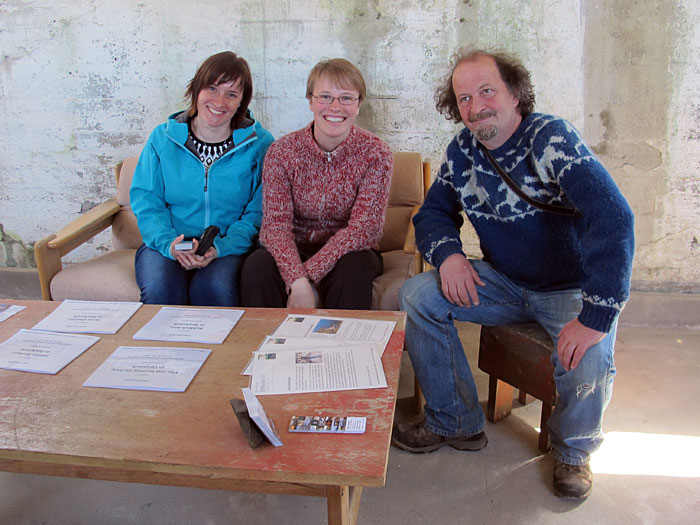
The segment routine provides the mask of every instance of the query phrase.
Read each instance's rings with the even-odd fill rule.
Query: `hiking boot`
[[[425,453],[434,451],[446,445],[450,446],[458,450],[467,450],[474,451],[479,450],[485,447],[488,441],[486,435],[483,431],[473,435],[465,436],[455,436],[447,437],[436,434],[427,429],[423,421],[419,423],[405,424],[400,424],[394,427],[392,435],[392,443],[399,448],[414,453]]]
[[[553,487],[556,495],[560,497],[577,498],[587,498],[592,489],[592,475],[589,464],[581,465],[573,465],[567,464],[555,459],[553,474]]]

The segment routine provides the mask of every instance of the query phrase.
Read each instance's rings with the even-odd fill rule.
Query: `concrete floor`
[[[512,415],[501,423],[486,425],[490,444],[480,452],[460,452],[448,447],[427,455],[415,455],[391,448],[385,487],[364,490],[358,520],[361,524],[553,523],[698,523],[700,497],[700,332],[697,328],[698,303],[682,297],[657,296],[655,306],[687,302],[675,317],[688,317],[696,328],[658,325],[654,321],[669,315],[666,307],[650,318],[624,318],[617,335],[615,392],[605,418],[606,442],[593,459],[594,491],[584,503],[558,499],[551,490],[552,455],[541,455],[536,447],[540,405],[538,401],[522,407],[515,401]],[[220,524],[313,524],[326,522],[326,502],[320,498],[254,494],[0,473],[0,524]],[[0,297],[40,298],[33,272],[0,272]],[[460,330],[482,399],[486,401],[487,377],[476,368],[477,326],[462,323]],[[413,418],[408,401],[412,386],[411,362],[404,360],[397,418]],[[655,308],[633,299],[631,312],[654,312]]]

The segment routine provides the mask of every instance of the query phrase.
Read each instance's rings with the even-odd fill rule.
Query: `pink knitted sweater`
[[[383,228],[390,187],[393,159],[390,149],[381,139],[353,125],[347,139],[331,152],[324,152],[313,139],[313,123],[302,129],[287,135],[273,143],[266,155],[263,172],[263,219],[259,239],[273,257],[288,288],[297,278],[306,277],[313,282],[318,283],[345,254],[374,247],[379,243]],[[310,257],[303,263],[300,253]]]

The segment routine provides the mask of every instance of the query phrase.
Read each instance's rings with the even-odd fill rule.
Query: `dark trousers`
[[[383,261],[380,254],[375,250],[370,249],[356,252],[351,252],[341,257],[334,267],[318,284],[318,290],[323,307],[331,309],[371,309],[373,281],[383,270]],[[265,248],[257,248],[246,260],[242,268],[240,288],[242,306],[253,307],[269,307],[286,308],[288,296],[285,283],[281,276],[274,259]]]

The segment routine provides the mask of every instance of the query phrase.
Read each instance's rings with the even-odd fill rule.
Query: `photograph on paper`
[[[340,318],[309,315],[305,316],[297,315],[289,315],[271,336],[282,338],[286,337],[343,341],[349,343],[371,342],[379,343],[382,352],[389,340],[395,326],[395,321],[387,321],[351,318]]]
[[[358,344],[301,351],[286,351],[276,352],[262,351],[256,352],[251,380],[251,390],[257,395],[282,394],[374,388],[381,388],[387,386],[380,357],[375,346],[371,344]]]
[[[290,337],[280,337],[266,336],[256,351],[278,352],[276,351],[296,350],[303,348],[329,347],[353,344],[346,341],[322,339],[314,339]],[[252,375],[254,360],[252,356],[241,373],[241,375]]]

